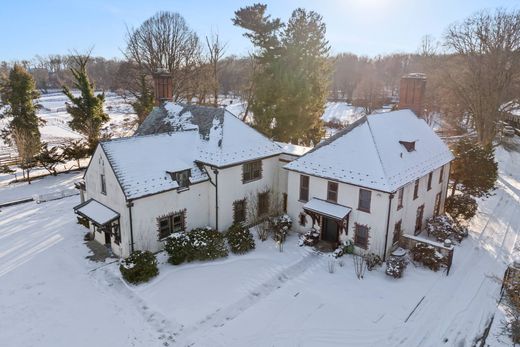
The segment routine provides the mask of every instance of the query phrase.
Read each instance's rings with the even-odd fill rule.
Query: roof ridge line
[[[371,127],[369,118],[367,115],[367,123],[372,140],[374,144],[377,155],[383,172],[386,185],[390,188],[390,183],[388,177],[388,175],[385,169],[377,143],[375,140],[375,138]]]

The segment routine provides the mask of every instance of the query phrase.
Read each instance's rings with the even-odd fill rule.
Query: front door
[[[330,242],[337,242],[338,240],[338,224],[334,220],[324,217],[323,217],[322,238],[322,240]]]
[[[109,229],[110,230],[108,226],[105,226],[104,230],[105,242],[106,245],[110,245],[111,243],[111,237],[110,233]]]

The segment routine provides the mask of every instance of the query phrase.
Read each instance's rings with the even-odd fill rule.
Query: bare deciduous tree
[[[224,54],[227,43],[222,43],[219,39],[219,35],[213,33],[210,40],[206,35],[206,42],[209,54],[208,58],[211,69],[212,74],[213,104],[215,107],[218,106],[218,102],[219,82],[218,78],[219,76],[219,62],[222,58]]]

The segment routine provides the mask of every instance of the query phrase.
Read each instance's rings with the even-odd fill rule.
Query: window
[[[420,234],[422,229],[423,216],[424,212],[424,205],[420,205],[422,206],[419,206],[416,213],[416,217],[415,234],[416,235]]]
[[[269,211],[269,192],[258,193],[258,208],[257,213],[258,211],[258,216],[262,216],[268,213]]]
[[[263,161],[260,160],[256,161],[250,162],[243,164],[243,183],[245,183],[256,180],[261,179],[262,175],[262,162]]]
[[[415,151],[415,141],[399,141],[399,143],[405,147],[408,152],[409,152]]]
[[[246,218],[246,205],[247,207],[246,199],[242,199],[242,200],[235,201],[233,204],[234,222],[237,223],[245,222]]]
[[[338,183],[328,181],[327,192],[327,200],[333,202],[337,203],[338,187]]]
[[[287,213],[288,196],[287,193],[283,193],[283,212],[286,213]]]
[[[440,214],[440,208],[441,196],[441,192],[439,192],[436,196],[434,208],[434,215],[436,216]]]
[[[444,170],[444,166],[442,166],[440,170],[439,181],[439,183],[442,183],[443,182]]]
[[[189,179],[191,174],[191,170],[187,169],[189,170],[185,170],[181,171],[175,173],[175,180],[178,184],[180,189],[181,188],[187,188],[189,185]]]
[[[105,175],[103,174],[100,175],[101,187],[101,193],[105,195],[106,195],[106,186]]]
[[[395,222],[392,244],[395,245],[398,243],[402,233],[402,220],[399,220],[396,224]]]
[[[358,210],[360,210],[366,212],[370,212],[371,198],[371,191],[363,189],[359,189],[359,197]]]
[[[299,200],[305,202],[307,202],[309,199],[309,176],[301,175],[300,176],[300,189]]]
[[[400,210],[403,206],[403,199],[404,191],[404,187],[402,187],[398,192],[398,199],[397,210]]]
[[[414,189],[413,198],[414,200],[418,198],[419,187],[419,183],[420,181],[418,178],[415,182]]]
[[[369,230],[368,226],[355,223],[355,229],[354,242],[355,246],[360,247],[366,249],[368,248],[368,238]]]
[[[305,226],[307,223],[306,215],[304,213],[300,213],[299,216],[299,223],[301,226]]]
[[[178,212],[162,217],[158,218],[159,236],[159,240],[163,239],[167,237],[173,233],[185,230],[185,211]]]
[[[431,190],[432,186],[432,182],[433,172],[430,172],[428,178],[427,189],[428,191]]]
[[[117,220],[112,223],[112,232],[114,236],[114,242],[118,245],[120,244],[121,240],[121,236],[119,224],[119,220]]]

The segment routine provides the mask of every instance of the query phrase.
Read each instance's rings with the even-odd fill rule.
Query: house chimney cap
[[[407,79],[426,79],[426,74],[424,73],[409,73],[403,76],[402,77],[402,78]]]
[[[170,75],[170,73],[168,69],[166,68],[157,68],[155,71],[154,75],[159,75],[157,76],[164,75]]]

